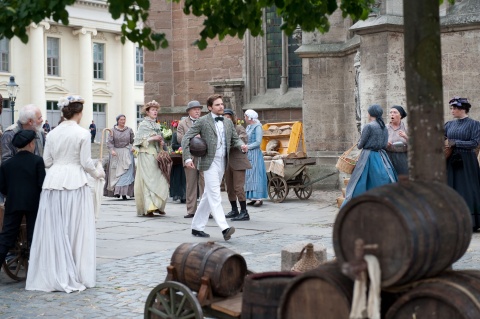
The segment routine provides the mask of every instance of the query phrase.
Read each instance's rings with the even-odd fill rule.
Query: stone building
[[[0,40],[0,92],[4,98],[4,110],[0,117],[3,128],[7,127],[18,118],[18,109],[24,105],[32,103],[41,108],[44,119],[48,119],[51,126],[56,126],[60,118],[60,111],[57,106],[58,99],[68,94],[80,94],[85,100],[83,115],[81,125],[87,129],[93,119],[99,129],[113,126],[117,115],[121,113],[126,115],[128,126],[136,128],[138,115],[137,110],[143,103],[144,98],[143,67],[143,51],[128,41],[123,46],[120,40],[121,28],[121,20],[112,20],[106,1],[82,0],[68,7],[70,26],[65,26],[46,20],[36,25],[30,26],[28,30],[29,41],[25,45],[17,38]],[[14,76],[19,89],[13,114],[8,99],[6,85],[9,81],[10,76]]]
[[[358,140],[360,126],[366,123],[368,106],[375,103],[384,106],[384,119],[387,120],[388,107],[396,104],[406,106],[404,62],[403,3],[399,0],[388,0],[376,1],[369,19],[355,23],[349,19],[343,19],[339,11],[330,16],[331,28],[326,34],[300,32],[289,38],[278,32],[278,21],[273,10],[266,10],[264,14],[265,36],[254,38],[247,36],[242,40],[229,38],[222,42],[211,41],[207,49],[201,52],[192,44],[201,30],[202,20],[193,16],[185,16],[180,5],[160,0],[153,0],[152,5],[152,17],[156,31],[165,31],[170,41],[169,49],[145,53],[145,99],[157,98],[163,107],[162,112],[167,117],[181,116],[188,100],[197,99],[204,103],[207,96],[214,92],[224,93],[227,104],[239,112],[248,108],[258,110],[262,123],[295,120],[303,120],[308,156],[317,157],[317,165],[310,172],[313,178],[335,171],[335,163],[340,154]],[[480,120],[480,2],[476,0],[457,0],[455,6],[443,3],[440,7],[445,120],[451,119],[448,104],[450,98],[457,95],[469,98],[473,106],[470,116]],[[327,180],[317,186],[326,187],[338,186],[338,176]],[[301,70],[301,78],[297,79],[297,70]]]

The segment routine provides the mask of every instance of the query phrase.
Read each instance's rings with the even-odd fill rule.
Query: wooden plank
[[[235,294],[237,295],[212,303],[210,307],[213,309],[218,311],[229,315],[235,318],[239,318],[241,314],[242,304],[242,293]]]

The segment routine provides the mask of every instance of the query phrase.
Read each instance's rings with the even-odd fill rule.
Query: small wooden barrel
[[[339,319],[348,319],[349,317],[353,295],[353,281],[342,274],[338,263],[334,262],[330,262],[322,265],[317,268],[304,273],[293,279],[286,288],[281,298],[278,310],[278,318],[283,319],[316,319],[320,318]]]
[[[424,318],[447,319],[475,319],[480,318],[480,271],[448,271],[437,277],[424,280],[415,283],[414,288],[399,298],[390,308],[386,315],[386,319],[399,319]]]
[[[375,255],[379,260],[381,271],[382,287],[401,285],[427,277],[435,276],[447,268],[464,254],[470,243],[472,232],[472,226],[470,212],[462,197],[455,191],[445,184],[434,182],[405,182],[387,185],[373,189],[360,196],[353,199],[342,208],[337,216],[334,226],[333,235],[333,244],[337,259],[340,264],[351,261],[355,259],[355,240],[360,238],[367,244],[378,244],[378,248],[364,252]]]
[[[184,243],[178,246],[174,252],[171,259],[171,265],[175,267],[178,277],[178,281],[186,285],[194,291],[199,291],[201,284],[201,278],[205,276],[209,277],[213,295],[224,297],[233,296],[242,289],[247,272],[247,268],[245,260],[242,256],[227,248],[209,241],[207,243]]]
[[[298,273],[296,272],[266,272],[264,273],[253,274],[246,277],[245,284],[242,296],[242,310],[241,319],[276,319],[279,302],[285,288]]]

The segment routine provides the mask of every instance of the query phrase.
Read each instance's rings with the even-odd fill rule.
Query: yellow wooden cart
[[[287,196],[290,188],[294,189],[295,193],[299,199],[304,200],[308,199],[311,195],[313,190],[312,183],[306,171],[306,165],[316,165],[316,158],[307,158],[302,121],[288,122],[268,123],[262,126],[264,133],[260,149],[265,152],[268,142],[276,139],[279,143],[279,147],[277,151],[281,157],[276,159],[265,160],[268,180],[268,194],[270,199],[275,202],[283,202]]]

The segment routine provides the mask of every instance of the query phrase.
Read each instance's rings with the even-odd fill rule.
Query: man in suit
[[[186,199],[187,213],[183,218],[192,218],[197,210],[197,198],[201,197],[204,191],[204,177],[203,173],[197,169],[185,169],[186,183]],[[200,117],[203,106],[197,101],[193,100],[188,103],[186,110],[189,116],[180,121],[177,130],[177,142],[181,144],[184,136]],[[196,165],[198,161],[193,157],[194,164]]]
[[[14,246],[18,235],[23,216],[25,215],[27,224],[27,233],[28,243],[30,244],[33,236],[33,232],[38,209],[42,185],[46,175],[44,161],[40,156],[33,154],[35,149],[36,132],[29,130],[21,130],[15,134],[11,142],[19,151],[10,159],[2,163],[0,167],[0,191],[6,195],[5,211],[4,218],[3,229],[0,235],[0,262],[3,262],[10,248]]]
[[[45,136],[41,128],[43,121],[42,113],[38,107],[32,104],[30,104],[23,107],[19,110],[19,117],[17,123],[14,124],[8,127],[4,132],[1,139],[1,148],[2,152],[1,157],[2,162],[3,162],[14,156],[17,152],[17,148],[12,145],[12,140],[15,134],[21,130],[31,130],[36,132],[38,137],[35,141],[35,148],[34,155],[43,156],[43,152],[45,141]]]
[[[227,218],[231,218],[232,221],[247,221],[251,219],[246,208],[246,197],[244,188],[245,184],[245,169],[251,169],[251,165],[245,153],[242,152],[236,148],[231,148],[230,150],[228,164],[225,173],[225,178],[228,197],[232,207],[232,210],[226,216]],[[236,125],[237,121],[233,110],[229,109],[224,109],[224,117],[229,119],[234,123],[237,134],[242,140],[245,143],[247,143],[248,137],[245,128],[241,125]],[[240,212],[238,211],[237,202],[237,197],[240,205]]]
[[[198,169],[204,172],[205,184],[205,189],[203,195],[192,222],[192,235],[198,237],[210,237],[210,235],[204,232],[205,227],[208,221],[210,211],[218,225],[222,230],[224,240],[229,240],[235,231],[235,227],[229,227],[225,217],[221,202],[220,186],[228,160],[229,150],[234,147],[241,149],[244,153],[248,151],[247,147],[238,136],[236,132],[232,121],[223,117],[224,107],[222,96],[218,94],[213,94],[207,100],[207,106],[210,113],[200,118],[188,131],[182,140],[183,158],[186,169],[196,169],[190,151],[190,140],[194,137],[200,134],[207,144],[207,153],[199,159],[198,165]]]

